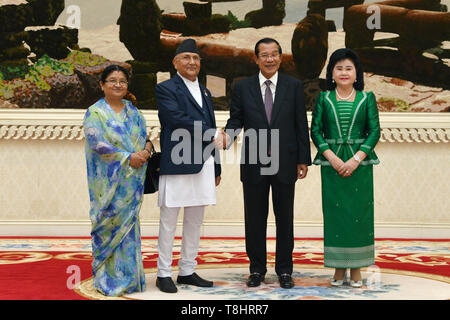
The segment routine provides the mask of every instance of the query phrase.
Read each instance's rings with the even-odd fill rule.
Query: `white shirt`
[[[265,104],[265,94],[266,86],[265,81],[269,80],[272,82],[270,86],[270,87],[272,94],[273,100],[275,100],[276,88],[278,77],[278,72],[275,73],[270,79],[266,79],[262,74],[260,70],[259,75],[259,79],[261,90],[263,101]]]
[[[160,175],[159,181],[158,206],[175,207],[203,206],[208,205],[216,205],[215,172],[214,159],[211,155],[204,163],[201,171],[197,174],[175,175]],[[191,81],[178,74],[183,80],[191,94],[202,108],[202,95],[198,81],[198,79]],[[216,136],[218,134],[216,130]]]
[[[208,205],[216,205],[215,172],[214,159],[211,155],[203,165],[202,169],[198,174],[175,175],[160,175],[159,182],[158,206],[175,207],[203,206]]]
[[[184,77],[179,73],[177,71],[177,73],[181,78],[186,85],[192,95],[201,108],[202,106],[203,108],[203,101],[201,92],[198,80],[198,78],[197,77],[195,81],[192,81]]]
[[[178,72],[177,73],[181,78],[186,85],[191,94],[199,105],[201,107],[203,107],[203,102],[201,90],[199,84],[198,79],[197,77],[195,81],[192,81],[184,77]],[[216,130],[214,137],[214,139],[216,139],[218,135],[218,131]]]

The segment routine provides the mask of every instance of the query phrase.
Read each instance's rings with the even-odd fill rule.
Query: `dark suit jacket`
[[[244,135],[250,128],[259,133],[262,129],[279,129],[279,169],[276,176],[281,183],[295,183],[297,176],[297,164],[311,165],[310,143],[302,82],[292,77],[279,73],[272,112],[271,123],[268,122],[263,101],[258,75],[251,76],[235,84],[230,110],[230,118],[227,123],[226,130],[244,128]],[[242,148],[241,171],[241,182],[256,183],[261,179],[261,163],[258,149],[257,164],[249,164],[249,147],[255,150],[253,144],[244,143]],[[270,137],[267,142],[272,150],[277,150],[270,143]],[[262,142],[258,137],[258,145]]]
[[[161,154],[160,174],[192,174],[200,172],[204,163],[212,153],[216,160],[215,167],[215,175],[220,177],[221,169],[219,162],[219,154],[211,144],[216,127],[215,119],[211,97],[209,90],[200,84],[203,101],[203,107],[200,107],[179,75],[176,76],[155,86],[155,93],[158,109],[158,115],[161,126],[160,142],[162,155]],[[182,141],[186,142],[190,140],[190,150],[178,150],[179,147],[175,150],[177,155],[188,158],[187,163],[175,163],[171,156],[173,150]],[[189,133],[187,140],[185,135],[176,137],[173,133],[178,129],[184,129],[183,133]],[[206,157],[202,157],[206,148]],[[197,137],[194,133],[198,133]]]

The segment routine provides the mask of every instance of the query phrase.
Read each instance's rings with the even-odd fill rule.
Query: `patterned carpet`
[[[155,285],[157,253],[157,238],[143,238],[142,248],[147,287],[145,292],[132,294],[118,298],[106,298],[92,289],[90,238],[19,238],[1,237],[0,242],[0,299],[55,299],[74,300],[83,299],[191,300],[267,300],[330,299],[411,300],[415,299],[448,300],[450,296],[450,240],[407,240],[377,239],[376,244],[376,265],[363,269],[364,285],[359,289],[351,288],[348,284],[337,288],[330,286],[330,279],[334,270],[323,267],[323,241],[319,239],[296,239],[294,253],[294,273],[295,287],[288,290],[280,288],[273,268],[275,245],[275,239],[268,239],[268,271],[265,282],[259,288],[246,288],[245,281],[248,275],[248,259],[245,253],[244,238],[201,238],[197,274],[215,282],[214,288],[200,288],[178,284],[178,294],[166,294],[159,291]],[[177,237],[174,248],[174,280],[177,274],[176,264],[181,246],[181,240]]]

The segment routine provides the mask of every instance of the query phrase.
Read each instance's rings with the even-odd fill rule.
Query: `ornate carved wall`
[[[90,231],[88,194],[84,153],[84,137],[82,129],[83,110],[23,110],[3,109],[0,113],[0,235],[47,235],[62,236],[77,235],[88,236]],[[450,188],[449,146],[450,134],[450,113],[381,113],[382,137],[376,149],[382,164],[374,167],[376,237],[445,238],[450,237],[450,201],[448,195]],[[222,182],[217,191],[217,206],[207,207],[203,236],[244,236],[242,188],[239,179],[239,140],[232,150],[225,151],[223,169]],[[297,237],[322,237],[322,225],[320,178],[320,167],[311,166],[306,180],[296,183],[295,222]],[[157,236],[159,215],[156,195],[146,195],[141,213],[142,232],[144,236]],[[155,111],[144,111],[152,138],[158,148],[159,122]],[[218,126],[224,126],[228,117],[228,112],[216,112]],[[269,235],[273,235],[274,227],[273,213],[270,213]],[[312,155],[317,152],[312,145]]]

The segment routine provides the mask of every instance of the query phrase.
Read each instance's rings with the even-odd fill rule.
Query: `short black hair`
[[[259,52],[259,45],[262,43],[268,44],[272,43],[276,43],[278,46],[278,50],[280,55],[282,54],[282,50],[280,45],[278,41],[272,38],[263,38],[258,41],[255,46],[255,55],[258,56]]]
[[[340,61],[347,59],[351,60],[354,64],[356,69],[356,81],[352,86],[357,90],[362,91],[364,88],[364,76],[362,67],[358,56],[356,52],[349,48],[341,48],[334,51],[330,57],[329,62],[327,66],[326,79],[327,90],[334,90],[336,87],[336,83],[333,83],[332,79],[333,70],[336,64]]]
[[[129,80],[129,74],[127,70],[121,66],[119,65],[114,64],[105,68],[103,72],[102,71],[101,80],[104,84],[106,80],[106,79],[112,72],[117,71],[123,72],[128,82]]]

